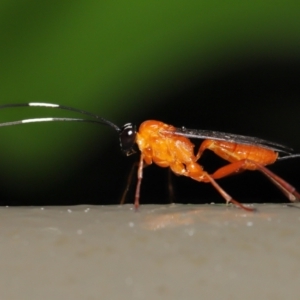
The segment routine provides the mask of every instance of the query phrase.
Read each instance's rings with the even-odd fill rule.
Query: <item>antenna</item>
[[[0,105],[0,109],[12,108],[17,107],[37,107],[54,108],[59,109],[76,112],[85,115],[93,117],[98,120],[81,119],[71,118],[36,118],[24,120],[16,121],[12,122],[0,123],[0,127],[17,125],[29,123],[47,122],[58,121],[81,122],[86,122],[102,124],[107,125],[113,128],[118,132],[122,131],[118,126],[111,122],[95,114],[82,110],[62,105],[47,103],[33,102],[28,103],[10,104]]]
[[[104,124],[102,121],[86,119],[74,118],[57,118],[50,117],[46,118],[36,118],[26,119],[15,121],[10,122],[0,123],[0,127],[10,126],[26,124],[31,123],[50,122],[54,122],[61,121],[66,122],[64,121],[73,122],[80,122],[95,123],[103,125]]]
[[[12,104],[1,105],[0,108],[1,109],[20,107],[38,107],[53,108],[65,110],[79,113],[85,115],[89,116],[95,119],[95,120],[79,118],[64,118],[54,117],[36,118],[26,119],[15,121],[10,122],[0,123],[0,127],[19,125],[31,123],[52,122],[81,122],[102,124],[110,126],[118,132],[121,150],[127,155],[130,155],[136,152],[135,151],[134,146],[136,138],[136,129],[134,125],[130,123],[126,124],[121,128],[109,121],[95,114],[82,110],[67,106],[55,104],[47,103],[33,102],[28,103]]]

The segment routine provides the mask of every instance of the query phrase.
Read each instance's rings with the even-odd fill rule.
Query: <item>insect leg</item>
[[[210,140],[204,140],[201,144],[197,153],[196,157],[196,161],[198,161],[204,151],[204,150],[209,149],[209,147],[212,143],[212,141]]]
[[[241,170],[245,170],[249,169],[254,170],[253,166],[262,173],[281,190],[290,201],[295,202],[300,201],[300,194],[296,190],[296,189],[283,179],[275,174],[264,166],[254,161],[248,160],[242,160],[235,162],[225,166],[219,169],[215,172],[211,174],[212,178],[217,179],[236,173],[240,172]]]
[[[168,168],[168,189],[169,203],[174,203],[174,188],[172,180],[172,172],[170,168]]]
[[[218,179],[231,175],[236,174],[244,170],[246,170],[248,165],[249,165],[248,161],[244,160],[240,160],[229,164],[225,166],[220,168],[212,174],[211,175],[214,179]],[[253,164],[251,165],[253,166]],[[253,167],[251,168],[253,169]]]
[[[222,196],[225,200],[227,204],[230,203],[232,203],[241,208],[247,211],[255,211],[255,209],[247,207],[243,205],[237,201],[233,199],[230,195],[225,192],[210,175],[206,173],[205,176],[209,181]]]
[[[143,171],[144,157],[142,153],[141,154],[140,159],[138,167],[137,178],[137,183],[135,195],[135,199],[134,203],[135,209],[138,209],[139,205],[140,192],[140,188],[142,179]]]
[[[299,202],[300,200],[300,195],[295,188],[283,179],[262,165],[257,163],[255,163],[257,166],[259,171],[260,171],[280,189],[291,202]]]
[[[175,174],[182,175],[189,177],[197,181],[202,182],[210,182],[214,187],[221,195],[225,200],[227,204],[232,203],[241,208],[247,211],[255,211],[255,209],[246,207],[237,201],[232,198],[229,194],[225,192],[215,180],[212,176],[203,170],[202,166],[194,162],[191,163],[186,165],[186,170],[181,163],[178,163],[170,166],[172,170]]]
[[[129,190],[130,186],[131,185],[134,172],[139,166],[140,162],[135,162],[132,166],[129,173],[127,180],[126,186],[123,192],[120,202],[121,205],[125,204],[127,194]],[[149,165],[143,162],[143,164],[142,168],[147,168],[145,167],[149,166]]]
[[[126,199],[126,196],[129,190],[129,188],[132,182],[132,178],[135,170],[138,166],[139,165],[138,162],[135,162],[132,166],[132,167],[128,176],[127,183],[124,191],[123,192],[120,202],[120,204],[124,204]]]

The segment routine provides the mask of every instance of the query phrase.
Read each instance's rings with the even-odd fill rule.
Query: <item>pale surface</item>
[[[89,206],[30,208],[0,208],[1,219],[0,236],[1,240],[0,257],[1,270],[0,285],[0,299],[126,299],[300,299],[300,209],[279,205],[255,205],[260,211],[256,213],[249,213],[233,207],[210,205],[200,205],[142,206],[139,212],[134,212],[131,205],[123,206]]]

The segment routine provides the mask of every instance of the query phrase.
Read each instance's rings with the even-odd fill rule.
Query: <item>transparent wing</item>
[[[208,139],[225,141],[235,143],[241,144],[252,145],[264,148],[283,153],[290,154],[293,150],[292,148],[284,146],[284,145],[270,141],[254,137],[247,136],[234,134],[208,130],[189,129],[182,127],[183,128],[178,128],[174,131],[163,131],[172,134],[173,134],[190,138],[199,139]]]

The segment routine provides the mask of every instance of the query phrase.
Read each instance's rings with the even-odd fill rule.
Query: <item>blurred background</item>
[[[211,1],[136,1],[101,1],[79,0],[39,1],[3,0],[0,4],[0,104],[34,102],[58,103],[90,111],[112,121],[120,126],[127,122],[140,123],[148,119],[157,119],[178,127],[209,129],[259,137],[286,144],[300,152],[300,128],[299,123],[300,101],[300,11],[298,1]],[[125,187],[129,171],[140,156],[124,157],[120,151],[117,134],[110,127],[78,123],[44,123],[0,128],[0,205],[117,204]],[[270,182],[257,172],[245,172],[219,181],[222,187],[241,202],[285,202],[285,198]],[[176,203],[223,203],[222,199],[210,185],[193,181],[187,178],[173,176]],[[153,165],[145,169],[141,195],[141,203],[168,203],[167,170]],[[14,108],[0,111],[0,122],[39,117],[81,117],[77,113],[41,108]],[[300,159],[279,162],[269,168],[300,189]],[[200,161],[211,173],[225,163],[213,154],[207,152]],[[133,202],[135,179],[127,198],[127,202]]]

